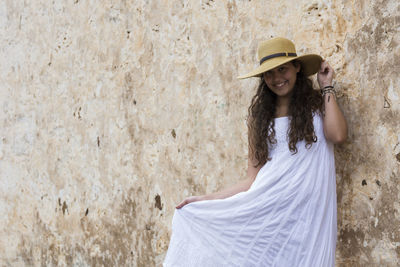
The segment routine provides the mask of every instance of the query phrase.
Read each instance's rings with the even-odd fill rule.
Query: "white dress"
[[[294,154],[288,149],[287,131],[289,124],[288,117],[275,118],[275,128],[277,143],[270,153],[272,159],[262,167],[250,189],[225,199],[193,202],[176,211],[173,218],[171,239],[166,257],[163,264],[164,267],[227,267],[237,266],[250,267],[254,266],[305,267],[333,267],[335,263],[335,254],[337,227],[336,214],[336,188],[333,144],[326,140],[323,133],[323,121],[319,115],[314,115],[314,127],[318,140],[306,149],[304,141],[297,143],[298,154]]]

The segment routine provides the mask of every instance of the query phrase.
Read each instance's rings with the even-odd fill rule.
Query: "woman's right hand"
[[[188,204],[193,202],[205,200],[204,196],[192,196],[190,197],[189,197],[185,199],[179,204],[176,207],[176,209],[179,209]]]

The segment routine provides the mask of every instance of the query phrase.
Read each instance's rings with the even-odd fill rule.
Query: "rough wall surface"
[[[335,69],[340,104],[348,120],[350,130],[348,142],[336,147],[338,214],[337,266],[400,266],[400,100],[400,5],[398,0],[365,1],[361,0],[204,1],[132,1],[38,0],[26,1],[2,0],[0,6],[0,234],[0,266],[159,266],[167,250],[174,205],[186,196],[214,191],[234,183],[245,176],[247,152],[246,113],[257,82],[248,80],[240,81],[234,78],[255,67],[257,42],[272,36],[284,36],[296,42],[298,53],[312,52],[321,54]]]

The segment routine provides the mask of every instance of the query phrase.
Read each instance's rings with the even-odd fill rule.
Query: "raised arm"
[[[338,105],[335,95],[332,91],[329,92],[324,95],[324,110],[325,112],[323,120],[324,128],[324,134],[327,140],[328,140],[335,144],[342,143],[346,141],[347,137],[347,124],[344,116]],[[332,86],[332,80],[334,75],[334,71],[330,65],[326,61],[322,61],[320,69],[317,75],[318,82],[321,89]]]

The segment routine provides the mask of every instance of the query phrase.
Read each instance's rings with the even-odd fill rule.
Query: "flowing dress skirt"
[[[314,127],[318,140],[307,149],[304,142],[298,142],[297,147],[298,151],[295,155],[288,149],[287,131],[289,123],[289,117],[275,118],[275,128],[277,143],[271,151],[272,160],[266,163],[261,169],[249,190],[225,199],[193,202],[175,211],[172,224],[172,235],[166,257],[163,264],[164,267],[211,267],[234,266],[251,267],[255,266],[304,267],[333,267],[335,263],[335,254],[337,227],[336,216],[336,187],[333,145],[324,138],[322,120],[319,115],[314,115]]]

